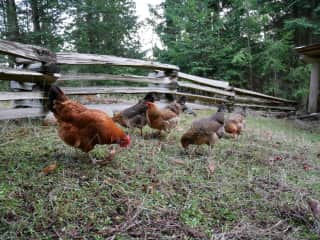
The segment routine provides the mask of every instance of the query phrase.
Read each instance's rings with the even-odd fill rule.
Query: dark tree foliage
[[[80,52],[93,53],[108,54],[120,56],[134,57],[139,56],[138,52],[140,47],[136,34],[139,26],[137,22],[137,17],[135,14],[135,3],[131,0],[111,0],[107,1],[103,0],[83,0],[81,1],[74,1],[74,2],[68,12],[74,19],[68,28],[68,40],[74,45],[76,50]]]
[[[143,56],[140,52],[140,43],[136,33],[137,33],[139,26],[135,12],[135,4],[133,0],[82,0],[80,1],[73,1],[70,8],[66,11],[68,15],[73,16],[72,20],[66,29],[65,38],[66,36],[66,41],[75,51],[83,53],[101,54],[105,54],[125,57],[138,58],[142,58]],[[111,69],[104,66],[91,66],[89,67],[83,67],[79,70],[88,72],[90,67],[90,72],[103,72],[116,73],[125,69]]]
[[[256,90],[275,95],[293,98],[299,98],[305,95],[308,87],[307,83],[309,78],[308,67],[301,63],[293,49],[296,46],[309,44],[320,41],[320,1],[291,0],[183,0],[167,0],[152,11],[161,23],[156,25],[156,30],[160,36],[165,48],[156,50],[156,55],[160,61],[167,62],[179,65],[183,71],[197,75],[230,81],[233,85]],[[159,14],[162,9],[163,15]]]
[[[320,41],[320,2],[316,0],[166,0],[161,5],[151,9],[154,17],[150,22],[154,26],[164,45],[163,49],[155,48],[154,54],[158,61],[177,65],[185,72],[201,76],[229,81],[232,85],[252,89],[279,96],[301,99],[307,94],[309,75],[309,67],[302,63],[293,49],[297,46],[304,45]],[[107,54],[126,57],[143,58],[137,33],[140,24],[137,19],[134,0],[15,0],[0,0],[0,38],[7,39],[44,46],[54,51],[68,50],[86,53]],[[91,72],[118,72],[113,69],[102,66],[91,66],[76,70]],[[128,71],[126,68],[119,71]]]
[[[135,4],[133,0],[70,0],[22,0],[18,1],[12,0],[0,0],[0,19],[1,23],[0,32],[2,38],[19,41],[31,44],[41,45],[55,51],[65,48],[71,50],[87,53],[109,54],[132,57],[142,57],[139,52],[140,48],[140,44],[136,34],[139,26],[135,12]]]
[[[134,0],[50,0],[0,0],[0,32],[1,38],[8,39],[25,43],[43,46],[54,51],[67,50],[84,53],[107,54],[126,57],[139,58],[143,58],[143,54],[140,49],[140,44],[137,33],[139,27]],[[117,72],[113,69],[109,69],[104,66],[77,67],[75,71],[98,72]],[[123,68],[117,71],[127,71]],[[67,66],[64,70],[71,69]]]

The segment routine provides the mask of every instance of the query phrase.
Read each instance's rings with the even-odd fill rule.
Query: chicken
[[[229,116],[225,123],[225,132],[229,133],[230,134],[235,138],[235,137],[240,135],[241,131],[244,129],[246,124],[245,119],[246,113],[246,109],[243,109],[242,111],[238,113],[234,113]]]
[[[177,116],[181,114],[183,110],[182,109],[182,105],[181,105],[176,101],[174,101],[164,107],[164,109],[167,109],[175,113]]]
[[[225,115],[224,117],[225,106],[221,104],[220,106],[219,104],[219,106],[216,113],[211,116],[210,119],[213,120],[214,120],[223,125],[225,122]]]
[[[143,127],[147,124],[146,115],[147,107],[145,103],[148,101],[150,102],[154,102],[154,96],[152,93],[148,93],[145,97],[136,104],[118,113],[114,114],[114,115],[112,119],[124,127],[129,128],[139,128],[141,136],[143,135],[142,131]]]
[[[147,102],[146,104],[148,109],[147,110],[146,114],[147,118],[147,122],[148,124],[151,128],[159,130],[159,135],[161,135],[161,131],[164,131],[168,132],[172,129],[176,127],[178,122],[178,115],[174,112],[169,109],[163,108],[165,109],[159,109],[155,104],[151,102]]]
[[[93,149],[96,144],[118,144],[122,147],[127,147],[130,143],[130,139],[129,135],[126,135],[123,130],[119,128],[107,114],[99,110],[91,109],[88,108],[75,101],[70,100],[58,86],[52,86],[49,91],[49,95],[48,108],[52,111],[58,122],[58,133],[61,139],[67,144],[73,147],[78,148],[84,152],[87,153]]]
[[[183,112],[185,112],[192,115],[196,116],[196,113],[186,105],[186,97],[184,96],[182,96],[177,99],[179,100],[174,100],[173,98],[173,101],[164,108],[169,109],[174,112],[178,115],[179,115]]]
[[[181,138],[181,143],[183,148],[187,149],[189,145],[199,145],[206,144],[209,146],[213,146],[217,142],[218,138],[222,137],[224,132],[224,112],[223,114],[224,107],[220,106],[218,110],[215,114],[210,117],[200,119],[193,121],[190,128]]]

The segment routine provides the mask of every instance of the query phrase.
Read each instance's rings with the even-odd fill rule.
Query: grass
[[[307,195],[320,200],[319,148],[320,134],[299,129],[290,121],[253,117],[248,117],[247,129],[239,139],[223,139],[216,144],[212,155],[208,155],[208,146],[203,146],[193,155],[186,154],[180,146],[179,139],[193,119],[183,114],[179,128],[162,139],[144,139],[139,136],[138,131],[131,131],[132,144],[130,148],[120,152],[113,162],[103,167],[92,165],[84,154],[64,144],[57,135],[56,126],[43,126],[40,121],[1,122],[0,144],[0,239],[189,239],[319,239],[319,224],[312,215],[305,200]],[[107,147],[99,146],[90,154],[98,158],[104,158]],[[58,167],[50,174],[44,175],[41,169],[55,162]],[[214,173],[208,169],[208,165],[213,160],[215,164]],[[198,111],[199,116],[210,115],[209,111]],[[147,136],[153,131],[146,127],[144,131]]]

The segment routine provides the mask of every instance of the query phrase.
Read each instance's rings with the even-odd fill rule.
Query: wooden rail
[[[296,111],[296,109],[295,107],[287,106],[288,107],[282,106],[277,106],[263,105],[247,104],[243,104],[235,103],[234,106],[245,107],[256,109],[260,109],[273,110],[290,111]]]
[[[1,40],[0,41],[0,53],[7,54],[18,57],[23,57],[21,58],[29,59],[42,62],[55,62],[56,60],[56,54],[47,49],[40,47],[32,45],[29,45],[11,41]]]
[[[94,95],[98,94],[119,93],[129,94],[138,93],[146,93],[150,92],[159,93],[168,93],[175,94],[177,91],[171,91],[166,88],[156,87],[62,87],[61,89],[68,95]],[[22,100],[39,99],[44,99],[43,92],[38,91],[36,92],[0,92],[0,101]]]
[[[89,81],[110,80],[122,81],[129,82],[142,83],[163,84],[169,84],[172,82],[167,78],[159,78],[142,76],[132,75],[124,75],[100,74],[88,74],[80,73],[78,74],[63,74],[56,80],[59,81],[80,81],[84,80]]]
[[[211,87],[205,86],[204,86],[197,84],[182,82],[178,82],[178,86],[184,88],[189,88],[198,90],[211,93],[220,95],[225,96],[233,97],[235,96],[234,92],[228,91],[223,90]]]
[[[5,101],[18,100],[22,100],[39,99],[43,99],[43,95],[42,92],[0,92],[0,101]]]
[[[231,89],[237,93],[244,94],[244,95],[248,95],[252,96],[259,97],[267,99],[276,100],[281,102],[294,103],[292,104],[297,103],[294,101],[285,99],[272,96],[256,92],[244,89],[238,88],[233,88]]]
[[[135,93],[146,93],[150,92],[161,93],[171,93],[173,94],[177,91],[171,91],[166,88],[154,87],[86,87],[82,88],[78,87],[63,87],[62,90],[68,95],[92,95],[97,94],[118,93],[130,94]]]
[[[16,119],[35,118],[39,118],[44,117],[48,114],[45,112],[40,108],[20,108],[18,109],[0,109],[0,121]]]
[[[118,57],[107,55],[85,54],[69,52],[57,52],[57,64],[78,65],[104,64],[118,66],[135,67],[152,69],[156,69],[170,71],[179,71],[179,67],[173,65],[167,64],[163,64],[158,62],[148,61],[133,59]]]
[[[0,80],[14,80],[24,82],[28,82],[41,83],[46,82],[50,84],[54,82],[58,79],[59,75],[60,74],[56,74],[50,75],[32,71],[20,69],[0,68]]]
[[[21,82],[27,82],[52,84],[56,82],[62,85],[66,82],[71,81],[120,81],[130,83],[130,86],[110,86],[66,87],[62,86],[62,90],[68,95],[85,95],[119,93],[130,94],[154,92],[157,93],[167,93],[186,96],[189,99],[197,100],[217,104],[223,103],[232,106],[244,106],[261,109],[268,109],[286,111],[294,111],[294,101],[285,99],[231,86],[225,81],[215,80],[179,72],[178,66],[157,62],[126,58],[107,55],[86,54],[67,52],[62,52],[54,53],[47,49],[41,47],[2,40],[0,40],[0,53],[11,55],[16,57],[16,63],[28,67],[29,69],[20,69],[0,68],[0,80],[13,80]],[[57,74],[58,65],[109,65],[121,67],[129,67],[150,69],[164,72],[155,77],[131,75],[115,75],[103,73],[67,73]],[[45,99],[44,95],[41,91],[25,92],[0,92],[0,101],[8,101],[38,99]],[[9,119],[13,117],[20,118],[24,116],[29,117],[39,117],[45,114],[39,109],[10,109],[7,116],[3,111],[5,110],[0,110],[0,120]],[[131,86],[133,82],[140,85],[137,86]],[[38,61],[38,66],[31,65]]]
[[[210,79],[196,76],[180,72],[179,71],[178,76],[179,78],[183,80],[187,80],[204,85],[217,88],[229,89],[229,83],[225,81],[215,80]]]

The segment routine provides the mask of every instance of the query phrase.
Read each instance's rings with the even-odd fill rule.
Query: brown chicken
[[[169,109],[159,109],[155,104],[151,102],[147,102],[146,104],[148,109],[147,110],[146,114],[147,118],[147,122],[148,124],[151,128],[159,130],[159,135],[161,135],[161,131],[165,131],[168,132],[172,129],[176,127],[178,122],[178,115],[174,112]]]
[[[141,136],[143,135],[142,131],[143,127],[147,124],[146,113],[147,109],[146,102],[154,102],[154,96],[152,93],[148,93],[145,97],[136,104],[118,113],[114,114],[114,115],[112,119],[124,127],[129,128],[139,128]]]
[[[226,121],[225,124],[225,132],[226,132],[232,135],[234,138],[240,135],[240,134],[245,127],[246,123],[245,119],[246,115],[246,109],[243,109],[241,112],[237,113],[232,113]]]
[[[173,98],[173,101],[164,108],[169,109],[174,112],[178,115],[179,115],[183,112],[196,116],[196,113],[191,110],[186,104],[186,97],[184,96],[182,96],[177,99],[179,100],[174,100]]]
[[[181,143],[183,148],[187,149],[189,145],[199,145],[206,144],[209,146],[213,146],[217,142],[218,138],[222,137],[224,133],[223,120],[224,122],[224,107],[220,106],[218,110],[215,114],[210,117],[200,119],[192,122],[190,129],[181,137]]]
[[[69,100],[60,88],[56,86],[52,86],[49,91],[49,98],[48,107],[54,114],[57,120],[59,129],[58,128],[58,133],[61,139],[67,144],[80,149],[84,152],[87,153],[93,149],[96,144],[118,144],[122,147],[127,147],[130,143],[130,137],[125,134],[123,130],[119,128],[107,114],[99,110],[89,109],[86,107],[75,101]]]

